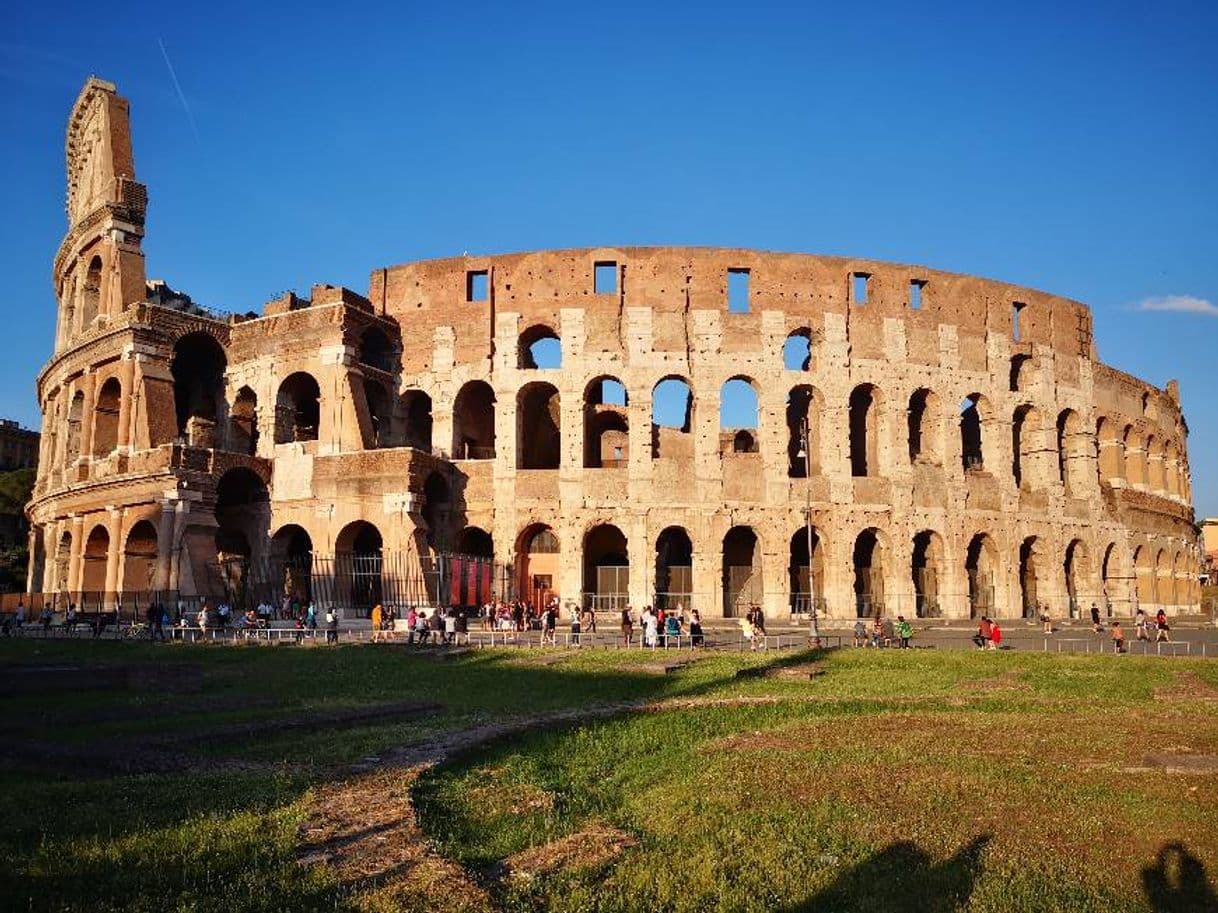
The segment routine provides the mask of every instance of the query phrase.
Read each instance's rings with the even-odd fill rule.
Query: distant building
[[[1205,582],[1213,584],[1218,579],[1218,518],[1207,518],[1200,522],[1203,557],[1203,576],[1207,578]]]
[[[17,421],[9,419],[0,419],[0,471],[8,471],[25,468],[37,467],[40,436],[38,432],[21,427]]]

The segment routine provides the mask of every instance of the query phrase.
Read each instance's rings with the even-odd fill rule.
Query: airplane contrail
[[[170,60],[162,40],[158,37],[158,43],[169,72],[177,94],[187,116],[197,141],[201,141],[197,125]]]

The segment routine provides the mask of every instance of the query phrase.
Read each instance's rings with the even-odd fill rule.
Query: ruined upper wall
[[[623,351],[624,310],[644,307],[652,312],[653,344],[657,350],[677,350],[685,345],[685,321],[690,310],[728,311],[728,272],[749,271],[750,313],[724,316],[724,350],[752,348],[759,338],[761,311],[783,311],[790,330],[806,327],[816,334],[828,312],[844,315],[860,332],[850,333],[858,357],[880,357],[883,319],[897,317],[906,322],[912,343],[922,336],[929,342],[941,324],[954,325],[963,337],[983,337],[987,331],[1012,336],[1014,304],[1020,304],[1018,348],[1041,344],[1069,357],[1095,358],[1090,310],[1079,302],[1002,282],[913,266],[858,259],[721,248],[633,247],[546,251],[483,257],[461,257],[404,264],[372,272],[369,297],[374,307],[400,319],[404,333],[415,339],[430,339],[435,327],[453,327],[456,363],[470,363],[490,356],[496,311],[520,314],[522,328],[540,322],[557,328],[562,309],[583,309],[588,343],[607,352]],[[617,274],[617,292],[595,294],[594,277],[597,263],[612,263]],[[406,371],[427,371],[427,346],[406,353]],[[469,300],[470,276],[484,272],[488,288],[486,300]],[[855,301],[853,276],[866,276],[866,303]],[[913,287],[920,290],[921,308],[910,307]]]

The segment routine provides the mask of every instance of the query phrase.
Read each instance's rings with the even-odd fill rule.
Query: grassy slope
[[[792,699],[777,704],[693,709],[642,715],[528,737],[485,749],[424,779],[416,790],[424,823],[444,851],[479,873],[503,858],[600,823],[630,833],[638,843],[610,864],[508,883],[496,893],[503,905],[523,909],[951,909],[1147,909],[1140,871],[1164,843],[1178,839],[1215,872],[1218,838],[1213,825],[1218,774],[1184,777],[1124,772],[1151,752],[1186,749],[1218,755],[1218,726],[1212,718],[1218,666],[1198,662],[1026,655],[842,652],[825,659],[826,674],[815,681],[734,678],[736,668],[766,659],[716,655],[670,677],[645,673],[638,654],[595,653],[543,667],[518,654],[489,652],[442,664],[390,648],[193,650],[82,643],[37,645],[0,643],[0,661],[197,663],[205,669],[205,691],[181,696],[113,691],[8,697],[0,735],[73,745],[125,746],[142,737],[413,699],[445,703],[445,712],[425,718],[207,743],[190,748],[203,761],[191,772],[93,778],[48,768],[0,771],[0,908],[40,910],[337,910],[359,905],[320,870],[301,871],[292,859],[308,787],[339,764],[445,729],[499,717],[616,700],[765,695]],[[1175,696],[1154,701],[1156,690],[1176,687]]]

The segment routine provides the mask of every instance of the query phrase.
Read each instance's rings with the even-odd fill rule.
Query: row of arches
[[[1189,497],[1188,471],[1183,452],[1176,442],[1164,435],[1140,434],[1130,423],[1123,426],[1105,415],[1097,420],[1096,433],[1099,461],[1099,477],[1102,482],[1123,484],[1142,489],[1171,498],[1185,499]]]

